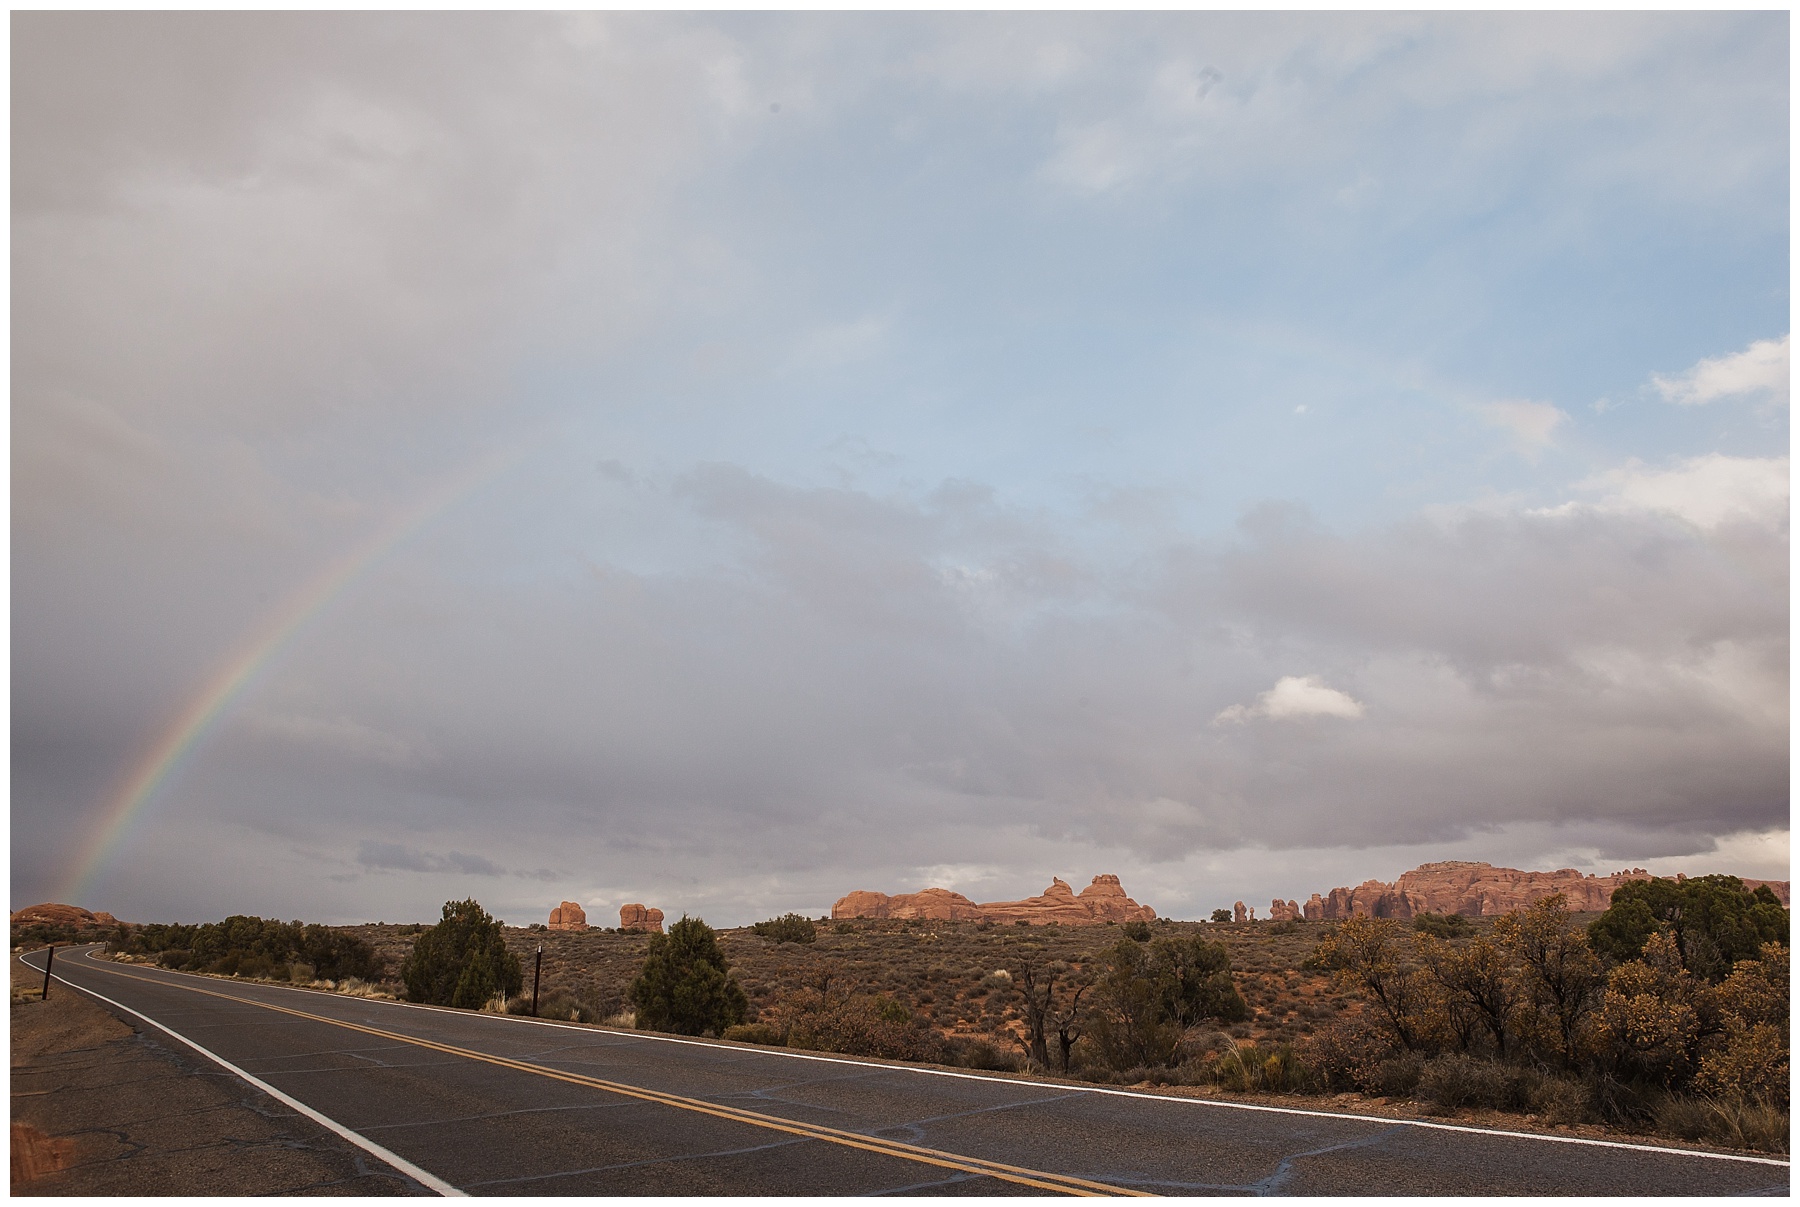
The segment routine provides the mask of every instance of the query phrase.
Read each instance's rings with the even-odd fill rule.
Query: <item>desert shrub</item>
[[[1301,1041],[1298,1047],[1302,1060],[1312,1069],[1324,1088],[1337,1092],[1361,1089],[1373,1082],[1375,1068],[1392,1054],[1391,1043],[1386,1034],[1347,1024],[1335,1024],[1319,1029]]]
[[[327,927],[234,914],[221,922],[198,925],[151,924],[120,930],[108,949],[136,955],[157,955],[174,949],[190,953],[183,966],[205,971],[239,975],[269,975],[278,965],[301,963],[313,966],[316,976],[335,980],[351,976],[370,978],[380,975],[381,963],[373,947],[365,940]]]
[[[1764,1101],[1726,1096],[1706,1099],[1711,1112],[1707,1138],[1729,1147],[1786,1153],[1790,1146],[1789,1113],[1787,1109]]]
[[[1429,912],[1423,912],[1413,917],[1413,930],[1442,939],[1466,938],[1473,930],[1467,918],[1459,914],[1440,914]]]
[[[1185,1033],[1208,1019],[1236,1022],[1249,1018],[1249,1008],[1233,982],[1229,955],[1223,945],[1193,935],[1160,937],[1147,946],[1127,937],[1101,955],[1102,969],[1094,984],[1085,1033],[1111,1069],[1170,1066],[1178,1062]]]
[[[1214,1059],[1209,1070],[1209,1079],[1223,1088],[1242,1091],[1305,1092],[1314,1089],[1320,1080],[1292,1045],[1282,1044],[1267,1048],[1253,1044],[1233,1045]]]
[[[769,1014],[768,1022],[779,1031],[786,1045],[801,1049],[902,1060],[938,1060],[944,1053],[944,1042],[921,1020],[916,1020],[903,1004],[883,995],[870,995],[850,992],[828,985],[804,988],[786,997]]]
[[[1339,987],[1358,989],[1375,1009],[1373,1013],[1398,1045],[1410,1051],[1429,1047],[1437,1003],[1431,979],[1417,968],[1410,945],[1404,942],[1400,924],[1394,920],[1357,917],[1342,922],[1325,936],[1307,961],[1307,966],[1331,971]]]
[[[1026,1061],[1018,1054],[1004,1049],[985,1039],[977,1038],[953,1037],[945,1042],[943,1062],[966,1068],[989,1071],[1020,1072],[1026,1067]]]
[[[1134,920],[1126,923],[1121,931],[1125,937],[1141,943],[1150,941],[1151,931],[1149,925],[1141,920]]]
[[[733,1025],[727,1028],[720,1037],[727,1041],[774,1046],[783,1046],[784,1038],[777,1028],[765,1022],[756,1022]]]
[[[515,995],[523,985],[521,962],[506,950],[500,924],[472,898],[445,903],[440,922],[418,936],[400,971],[410,1001],[477,1010],[493,997]]]
[[[1673,935],[1682,966],[1699,978],[1714,983],[1724,979],[1737,961],[1756,958],[1763,943],[1789,944],[1789,915],[1766,885],[1749,892],[1737,877],[1714,875],[1679,880],[1657,878],[1627,882],[1614,891],[1608,909],[1587,928],[1592,947],[1620,963],[1640,958],[1651,935],[1664,931]]]
[[[835,933],[841,935],[847,935],[854,934],[857,929],[855,925],[848,921],[843,921],[836,924],[834,928]]]
[[[193,952],[183,949],[167,949],[158,954],[158,963],[163,967],[174,970],[180,970],[185,969],[193,963]]]
[[[316,979],[316,970],[312,965],[300,962],[290,965],[290,978],[296,985],[309,985]]]
[[[780,943],[791,943],[810,944],[816,940],[816,925],[812,920],[796,913],[789,913],[779,917],[754,924],[752,930],[759,936]]]
[[[1423,1064],[1415,1092],[1417,1096],[1445,1111],[1467,1106],[1506,1110],[1522,1110],[1530,1104],[1539,1079],[1533,1071],[1457,1053],[1438,1057]]]
[[[1571,920],[1564,896],[1555,894],[1525,909],[1503,915],[1495,924],[1495,938],[1518,966],[1518,1031],[1524,1040],[1541,1053],[1549,1053],[1567,1069],[1577,1068],[1594,1053],[1596,1042],[1594,1019],[1607,980],[1601,958],[1592,949],[1585,931]]]
[[[1466,1051],[1482,1043],[1489,1044],[1502,1059],[1507,1055],[1519,1009],[1521,989],[1502,949],[1485,938],[1472,939],[1460,945],[1423,933],[1416,938],[1421,963],[1435,985],[1431,1014],[1441,1038],[1455,1037],[1456,1046]]]
[[[1416,1090],[1423,1074],[1425,1060],[1418,1052],[1401,1051],[1374,1064],[1361,1088],[1366,1092],[1392,1098],[1410,1097]]]
[[[1696,1141],[1709,1141],[1729,1147],[1786,1153],[1789,1146],[1789,1117],[1787,1111],[1764,1101],[1674,1093],[1655,1096],[1649,1111],[1651,1124],[1657,1132]]]
[[[649,952],[629,992],[639,1029],[672,1031],[687,1035],[722,1034],[728,1027],[745,1021],[749,1003],[742,988],[729,972],[729,965],[717,946],[717,934],[700,919],[684,916],[665,934],[651,934]]]
[[[558,990],[543,997],[538,1004],[537,1017],[548,1020],[594,1023],[599,1021],[600,1015],[589,1003],[584,1002],[566,990]],[[509,999],[506,1009],[508,1013],[518,1015],[530,1014],[531,1004],[529,997],[519,996]]]
[[[1234,917],[1233,911],[1227,908],[1219,908],[1212,911],[1210,917],[1210,921],[1214,923],[1229,923],[1233,921]]]
[[[1677,938],[1671,931],[1659,931],[1645,941],[1642,958],[1622,964],[1611,973],[1601,1004],[1598,1028],[1609,1064],[1629,1077],[1644,1077],[1666,1088],[1680,1088],[1695,1071],[1701,1039],[1719,1028],[1715,995],[1682,965]]]
[[[1531,1096],[1529,1106],[1544,1122],[1554,1125],[1572,1125],[1587,1122],[1593,1117],[1588,1086],[1572,1077],[1547,1074],[1540,1078]]]

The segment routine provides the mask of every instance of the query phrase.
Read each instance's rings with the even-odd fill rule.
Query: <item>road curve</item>
[[[1788,1194],[1787,1161],[1493,1132],[1473,1128],[1221,1103],[884,1064],[439,1009],[188,975],[98,959],[96,949],[70,949],[55,961],[56,978],[163,1029],[442,1194],[988,1194],[1111,1195],[1220,1194],[1651,1195]]]

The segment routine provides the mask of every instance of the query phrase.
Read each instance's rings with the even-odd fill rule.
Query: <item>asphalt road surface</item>
[[[1786,1160],[1708,1155],[1643,1145],[1526,1136],[1448,1125],[1267,1108],[932,1070],[414,1006],[117,965],[72,948],[57,955],[54,972],[63,980],[201,1050],[432,1190],[447,1194],[849,1195],[854,1194],[1202,1194],[1571,1195],[1788,1194]]]

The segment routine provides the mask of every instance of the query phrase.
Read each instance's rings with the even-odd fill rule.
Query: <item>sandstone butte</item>
[[[620,912],[620,929],[662,932],[664,915],[660,909],[646,907],[642,904],[632,903],[621,906]]]
[[[551,930],[566,931],[583,931],[588,928],[585,912],[577,902],[563,901],[559,906],[550,911],[547,927]]]
[[[912,894],[891,895],[868,891],[854,891],[833,904],[832,918],[916,919],[942,921],[960,920],[1037,924],[1094,925],[1109,922],[1152,921],[1157,916],[1153,908],[1140,905],[1126,895],[1117,876],[1108,874],[1094,877],[1093,882],[1078,895],[1058,877],[1043,894],[1022,900],[978,904],[961,894],[935,886]]]
[[[24,908],[11,914],[11,923],[15,925],[39,923],[79,927],[110,927],[119,925],[119,920],[107,912],[92,912],[78,907],[53,903],[45,903]]]
[[[1599,877],[1568,868],[1543,873],[1496,867],[1484,862],[1448,861],[1424,864],[1389,883],[1371,879],[1358,886],[1334,888],[1327,896],[1314,893],[1304,905],[1274,899],[1270,916],[1279,921],[1299,918],[1333,920],[1362,916],[1407,920],[1422,912],[1493,916],[1528,906],[1551,895],[1561,892],[1574,912],[1605,911],[1614,890],[1628,881],[1649,879],[1652,875],[1639,867]],[[1766,883],[1785,907],[1789,902],[1789,882],[1746,879],[1742,882],[1751,890]]]

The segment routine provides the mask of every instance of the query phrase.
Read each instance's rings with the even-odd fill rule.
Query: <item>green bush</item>
[[[743,989],[729,973],[729,965],[718,948],[716,933],[700,919],[684,916],[665,934],[651,934],[649,953],[629,991],[638,1029],[671,1031],[689,1035],[722,1035],[727,1028],[745,1021],[749,1003]]]
[[[1444,939],[1452,939],[1467,936],[1472,932],[1472,926],[1467,918],[1459,914],[1439,914],[1428,912],[1423,912],[1413,917],[1413,930]]]
[[[720,1038],[728,1041],[769,1046],[782,1046],[785,1041],[779,1030],[767,1023],[758,1022],[734,1025],[726,1028]]]
[[[1608,910],[1588,926],[1588,935],[1593,948],[1622,963],[1640,958],[1651,935],[1664,930],[1674,934],[1683,966],[1694,975],[1715,983],[1727,977],[1737,961],[1757,959],[1761,945],[1772,941],[1786,947],[1789,941],[1789,915],[1766,885],[1751,893],[1735,876],[1711,875],[1681,880],[1657,878],[1627,882],[1614,891]]]
[[[1212,923],[1231,923],[1234,919],[1234,915],[1232,910],[1227,908],[1217,908],[1211,912],[1210,919]]]
[[[318,977],[341,980],[351,977],[374,979],[382,973],[381,961],[369,942],[320,925],[236,915],[219,922],[200,925],[147,924],[121,931],[108,946],[110,951],[160,956],[173,951],[189,953],[180,967],[239,976],[268,975],[276,966],[297,963],[313,966]]]
[[[1150,941],[1151,931],[1149,925],[1141,920],[1134,920],[1125,924],[1122,931],[1125,937],[1141,943]]]
[[[816,925],[812,920],[796,913],[788,913],[783,916],[754,924],[752,929],[758,936],[779,943],[791,943],[810,944],[814,942],[817,934]]]
[[[506,950],[500,924],[472,899],[444,904],[441,922],[418,937],[400,972],[409,1001],[477,1010],[495,997],[517,994],[524,983],[520,961]]]

